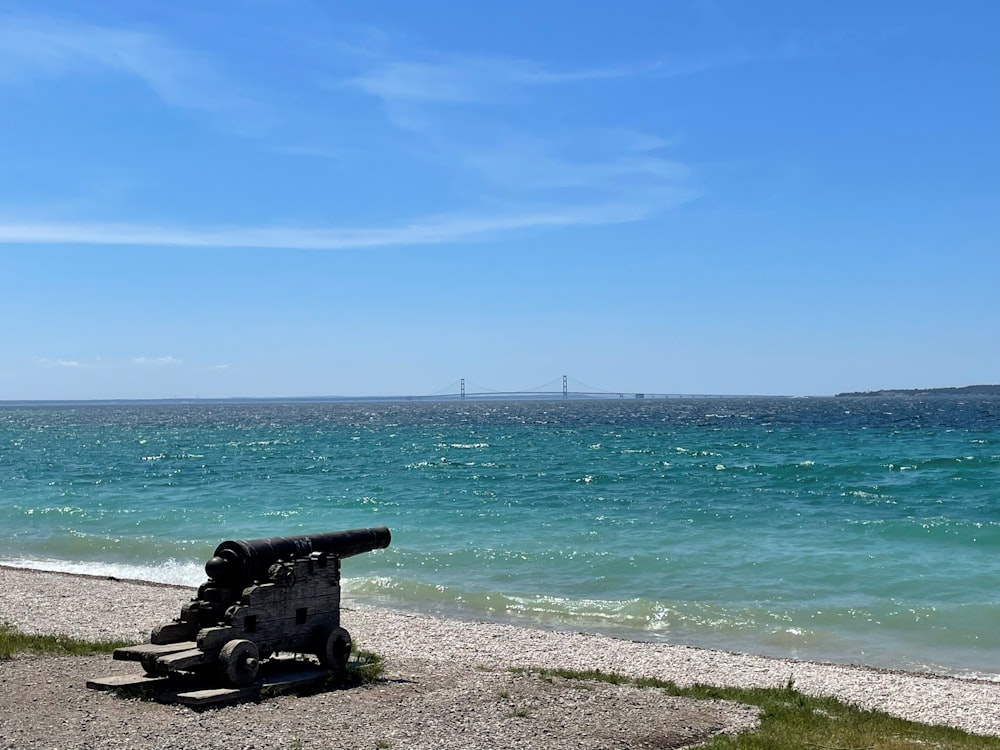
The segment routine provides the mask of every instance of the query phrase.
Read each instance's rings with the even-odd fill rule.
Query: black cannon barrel
[[[336,531],[296,536],[247,540],[223,541],[216,549],[212,558],[206,563],[205,570],[209,577],[217,582],[227,586],[248,585],[253,582],[267,580],[269,567],[281,560],[286,561],[307,556],[315,552],[324,553],[330,557],[343,558],[390,546],[391,534],[386,526]]]

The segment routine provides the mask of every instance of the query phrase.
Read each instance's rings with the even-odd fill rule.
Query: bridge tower
[[[563,383],[563,399],[568,399],[568,379],[566,375],[563,375],[562,381]]]
[[[465,388],[465,379],[461,378],[460,382],[461,400],[465,400],[466,391]]]

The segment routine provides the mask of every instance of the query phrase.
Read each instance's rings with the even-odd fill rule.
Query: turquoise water
[[[1000,678],[1000,593],[1000,399],[894,398],[396,403],[235,403],[7,406],[0,409],[0,563],[198,584],[205,578],[202,566],[220,541],[386,524],[394,532],[391,548],[344,561],[349,594],[360,601],[476,619],[490,619],[777,655]]]

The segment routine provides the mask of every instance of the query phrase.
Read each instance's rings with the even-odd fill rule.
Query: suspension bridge
[[[464,377],[431,394],[399,397],[377,397],[381,399],[390,398],[417,401],[443,401],[466,400],[480,401],[491,400],[555,400],[663,399],[721,398],[720,395],[668,393],[641,391],[607,390],[593,387],[564,375],[538,386],[521,390],[497,390],[466,382]]]
[[[467,382],[465,378],[460,378],[437,392],[419,395],[334,395],[267,397],[227,397],[203,398],[199,396],[144,399],[102,399],[78,401],[71,400],[13,401],[0,400],[0,405],[51,404],[73,404],[84,403],[107,404],[144,403],[212,403],[299,402],[408,402],[490,401],[597,400],[626,399],[651,400],[678,399],[760,398],[752,395],[677,393],[604,389],[589,386],[564,375],[539,386],[521,390],[505,390],[493,389]]]

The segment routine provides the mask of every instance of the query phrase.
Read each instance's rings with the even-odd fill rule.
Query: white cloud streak
[[[34,364],[39,367],[48,368],[77,369],[82,368],[112,367],[121,366],[123,362],[116,363],[99,357],[89,361],[65,359],[57,359],[42,357],[35,357]],[[183,365],[183,360],[168,354],[167,356],[154,357],[138,356],[128,361],[128,365],[142,367],[165,367]]]
[[[660,62],[614,65],[560,70],[528,60],[500,57],[440,54],[392,57],[381,43],[379,53],[360,57],[367,70],[332,87],[354,89],[380,101],[388,122],[404,135],[419,159],[439,165],[479,185],[480,193],[491,201],[505,200],[525,204],[563,205],[558,214],[571,217],[565,224],[639,221],[698,197],[698,191],[689,187],[690,168],[658,152],[670,144],[660,136],[623,129],[583,125],[551,116],[546,106],[532,107],[533,96],[558,97],[565,84],[582,84],[662,73]],[[524,225],[559,223],[533,216]],[[578,85],[567,96],[580,97]],[[510,118],[505,115],[512,106],[517,107]]]
[[[339,86],[355,88],[384,100],[447,103],[481,103],[501,100],[509,96],[514,89],[527,86],[547,86],[578,82],[626,77],[654,70],[659,67],[659,63],[628,66],[616,66],[566,71],[553,71],[531,61],[498,57],[448,56],[434,62],[412,61],[386,61],[359,75],[341,82]]]
[[[679,189],[660,189],[647,203],[629,202],[577,206],[493,216],[453,216],[433,217],[403,226],[378,228],[294,227],[215,227],[195,228],[119,223],[0,223],[0,244],[69,244],[131,246],[218,247],[335,250],[381,247],[443,244],[487,239],[509,231],[577,226],[590,226],[640,221],[666,206],[676,206],[697,198],[695,191]]]
[[[72,369],[96,366],[94,364],[90,364],[76,360],[55,359],[38,357],[34,361],[36,366],[44,368],[57,368]]]
[[[655,152],[667,145],[659,136],[634,132],[591,129],[567,122],[563,133],[542,118],[509,118],[519,124],[513,132],[505,127],[504,107],[516,100],[521,113],[525,95],[534,90],[648,74],[659,69],[659,63],[561,69],[518,58],[459,55],[394,57],[382,51],[366,55],[354,53],[363,70],[327,88],[333,92],[355,89],[382,102],[389,121],[404,133],[419,162],[435,173],[460,174],[471,186],[465,207],[417,219],[369,227],[275,225],[241,226],[189,226],[182,221],[153,224],[130,221],[35,222],[0,218],[0,244],[60,244],[138,246],[283,248],[330,250],[441,244],[488,239],[513,231],[637,222],[697,198],[699,193],[688,186],[688,167]],[[167,104],[245,123],[253,119],[237,113],[246,104],[237,94],[241,87],[224,80],[202,57],[183,51],[163,37],[150,32],[41,17],[0,15],[0,83],[22,83],[60,76],[110,74],[138,79]],[[302,157],[338,159],[343,153],[325,143],[287,145],[277,150]],[[470,206],[503,206],[486,213]]]
[[[238,93],[239,87],[223,76],[210,64],[199,56],[180,49],[152,33],[44,17],[0,14],[0,84],[30,83],[39,79],[110,73],[139,80],[168,105],[204,113],[221,118],[234,126],[245,127],[247,119],[261,124],[267,117],[257,104]]]

